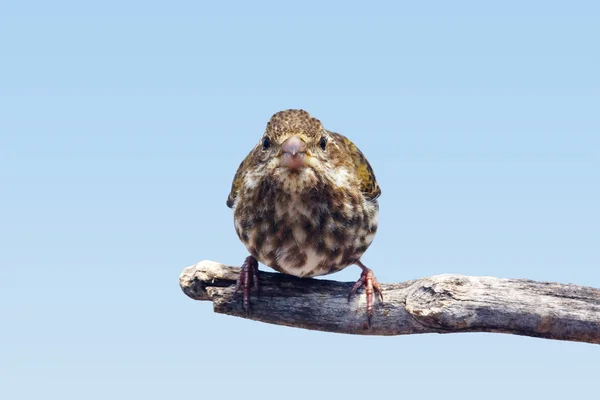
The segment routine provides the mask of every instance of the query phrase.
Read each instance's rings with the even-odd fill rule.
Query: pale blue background
[[[553,399],[597,396],[600,356],[599,346],[492,334],[432,335],[384,338],[344,336],[279,327],[213,314],[209,304],[190,301],[177,287],[181,269],[205,258],[238,265],[247,254],[234,232],[225,201],[236,166],[261,135],[270,115],[283,108],[305,108],[326,125],[351,137],[371,160],[382,188],[380,232],[364,260],[384,283],[441,273],[457,273],[567,282],[600,287],[600,10],[597,2],[405,2],[401,3],[219,2],[55,2],[4,1],[0,5],[0,322],[0,399],[133,399],[255,397],[256,390],[274,398],[430,398],[508,398]],[[331,278],[355,281],[359,270],[355,266]]]

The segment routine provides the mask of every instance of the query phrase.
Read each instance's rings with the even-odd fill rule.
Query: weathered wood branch
[[[600,289],[567,284],[540,282],[521,279],[507,279],[453,275],[439,275],[401,283],[383,284],[384,303],[376,302],[371,329],[366,326],[365,295],[359,292],[348,304],[347,295],[352,283],[310,279],[301,279],[277,273],[260,272],[261,297],[252,296],[252,309],[249,315],[244,312],[240,298],[233,295],[239,269],[210,261],[203,261],[184,270],[180,277],[180,287],[191,299],[212,301],[216,312],[274,324],[339,333],[371,335],[395,335],[425,333],[494,332],[600,344]]]

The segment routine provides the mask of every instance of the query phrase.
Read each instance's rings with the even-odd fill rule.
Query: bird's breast
[[[276,185],[268,185],[260,184],[240,195],[234,211],[236,232],[251,254],[264,264],[283,273],[303,277],[323,275],[338,271],[357,261],[371,243],[376,232],[378,208],[376,202],[368,201],[358,192],[337,187],[321,185],[311,187],[307,190],[290,191]]]

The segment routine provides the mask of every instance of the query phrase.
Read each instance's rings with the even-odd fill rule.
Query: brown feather
[[[370,200],[376,200],[381,194],[381,190],[378,184],[373,170],[370,164],[364,155],[356,145],[346,137],[341,134],[333,132],[328,132],[335,137],[337,141],[345,146],[352,160],[354,166],[354,170],[359,182],[360,191]]]
[[[336,272],[358,261],[372,242],[378,226],[378,209],[377,198],[381,193],[372,169],[362,152],[346,136],[325,130],[319,121],[302,110],[286,110],[275,114],[268,123],[264,134],[240,165],[235,175],[226,204],[233,209],[236,232],[250,253],[259,261],[276,270],[296,276],[317,276]],[[306,157],[308,166],[299,170],[291,170],[280,165],[282,143],[293,135],[299,137],[306,145]],[[262,146],[265,138],[269,140],[270,146]]]

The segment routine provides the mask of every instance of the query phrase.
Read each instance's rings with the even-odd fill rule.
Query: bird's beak
[[[307,148],[305,142],[297,136],[294,135],[289,138],[282,144],[281,148],[283,153],[280,160],[280,166],[292,169],[297,169],[302,168],[306,166],[306,150]]]

